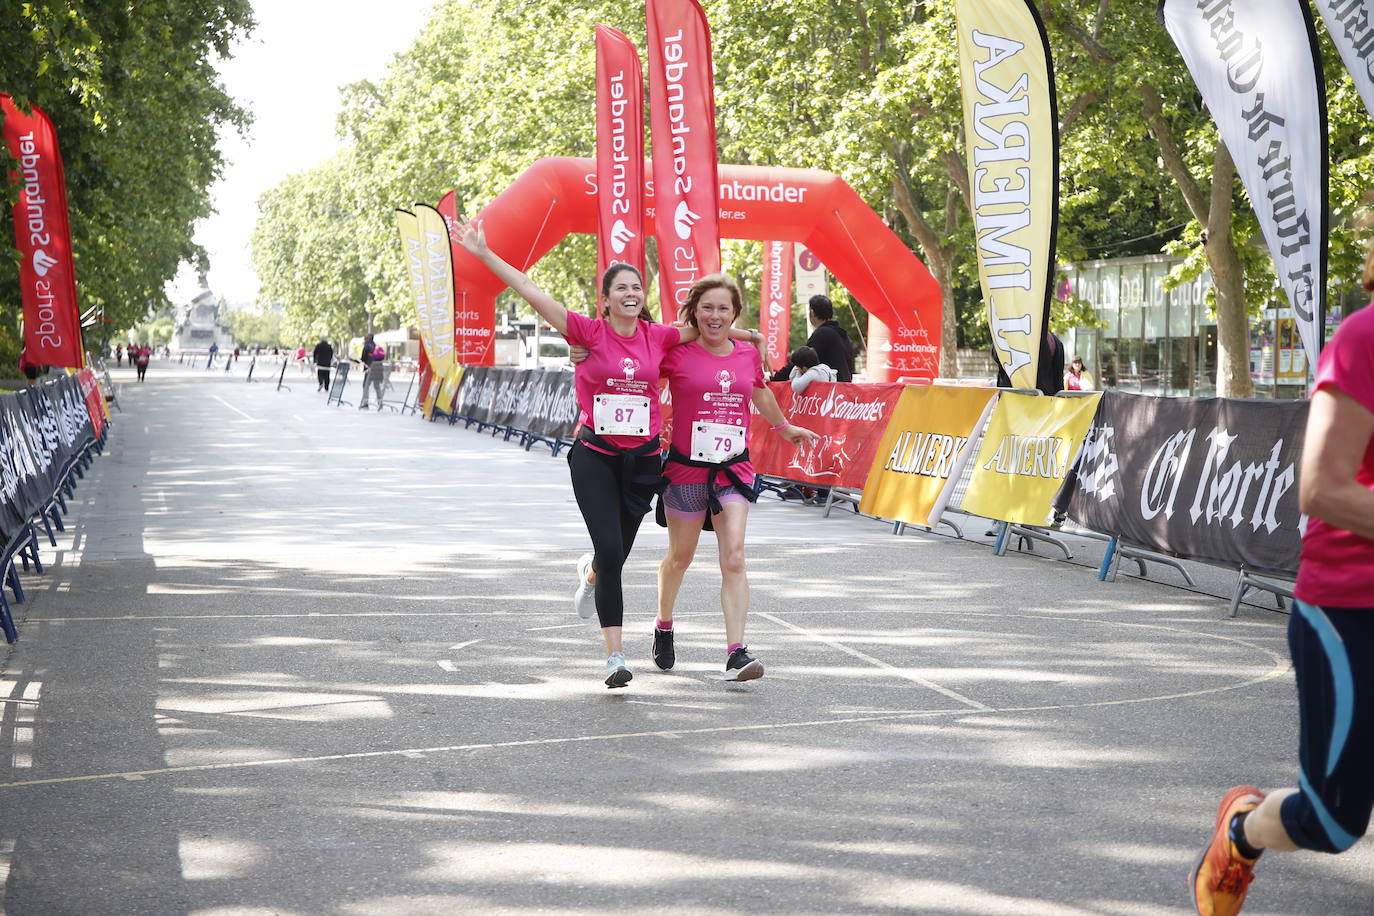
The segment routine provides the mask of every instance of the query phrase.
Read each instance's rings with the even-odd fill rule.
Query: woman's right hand
[[[484,230],[482,226],[482,221],[475,218],[465,223],[460,223],[456,229],[460,243],[467,251],[480,259],[489,251]]]

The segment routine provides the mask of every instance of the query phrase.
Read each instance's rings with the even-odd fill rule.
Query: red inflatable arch
[[[870,381],[888,381],[907,376],[935,377],[938,373],[941,320],[941,290],[926,268],[840,177],[820,170],[723,165],[719,166],[721,231],[722,237],[797,242],[809,248],[882,327],[871,321],[867,376]],[[596,233],[596,168],[592,158],[550,157],[539,160],[477,215],[484,223],[490,247],[518,269],[527,269],[570,233]],[[505,286],[462,247],[454,244],[455,328],[458,361],[471,365],[491,365],[494,355],[495,299]],[[654,231],[652,185],[646,188],[647,231]]]

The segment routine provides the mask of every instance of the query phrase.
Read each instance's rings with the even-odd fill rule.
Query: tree
[[[249,0],[36,0],[9,5],[0,17],[0,90],[9,92],[21,106],[39,104],[54,122],[65,166],[78,291],[83,307],[102,305],[113,326],[127,326],[167,303],[163,290],[183,261],[204,265],[204,253],[192,241],[195,221],[211,213],[209,189],[224,165],[215,146],[221,130],[246,128],[248,117],[220,87],[214,62],[228,56],[232,41],[247,34],[253,25]],[[0,273],[0,307],[17,322],[20,302],[16,270]],[[9,206],[0,213],[0,237],[14,237]]]

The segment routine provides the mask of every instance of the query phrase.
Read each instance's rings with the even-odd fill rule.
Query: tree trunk
[[[1249,318],[1245,295],[1244,272],[1235,248],[1231,225],[1231,193],[1235,174],[1234,163],[1224,143],[1218,141],[1214,162],[1211,197],[1206,228],[1205,249],[1213,280],[1217,317],[1217,396],[1243,398],[1254,396],[1249,364]]]
[[[930,269],[941,290],[942,313],[939,367],[939,375],[944,378],[952,378],[958,376],[957,355],[957,314],[952,281],[953,264],[951,259],[940,258],[931,260]]]

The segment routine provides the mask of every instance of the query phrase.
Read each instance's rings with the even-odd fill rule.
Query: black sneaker
[[[725,681],[746,681],[761,677],[764,673],[764,667],[762,663],[748,654],[747,647],[742,646],[732,651],[725,665]]]
[[[655,626],[652,651],[651,655],[654,662],[661,670],[669,670],[675,665],[674,639],[673,630],[664,630]]]

